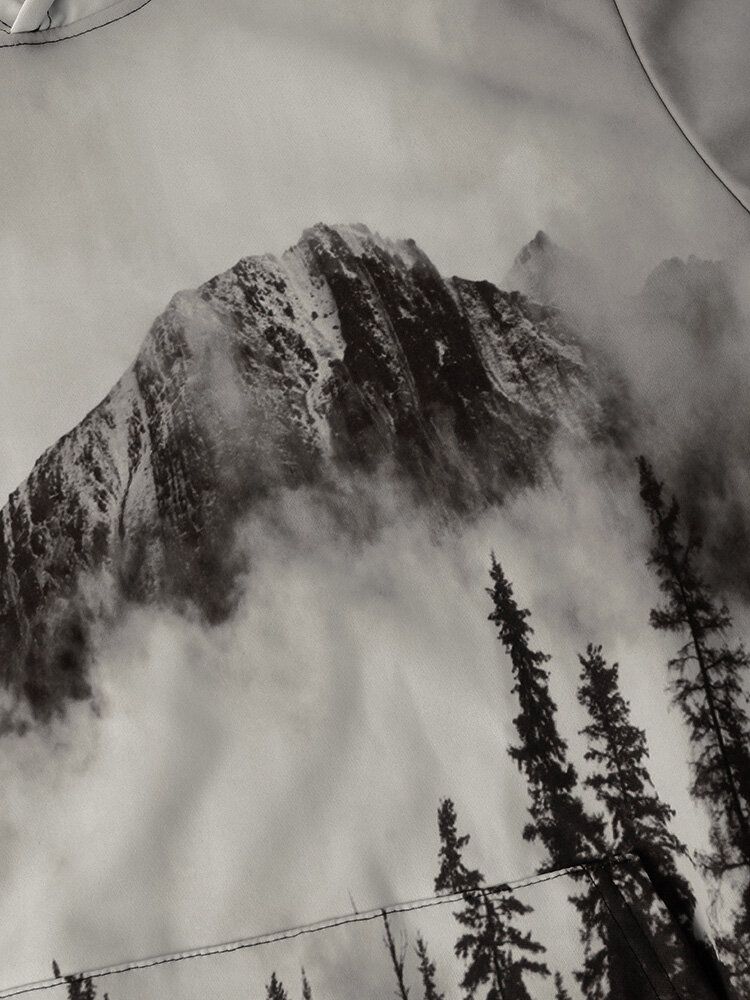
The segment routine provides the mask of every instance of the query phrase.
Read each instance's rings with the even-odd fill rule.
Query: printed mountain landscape
[[[87,620],[93,610],[78,589],[83,574],[106,573],[127,599],[195,604],[209,620],[219,620],[231,608],[236,574],[233,537],[239,518],[276,489],[314,482],[335,484],[345,473],[371,473],[384,463],[425,503],[467,515],[519,486],[549,475],[551,441],[561,433],[579,441],[619,433],[610,415],[613,390],[602,360],[579,343],[559,311],[485,282],[443,278],[414,242],[389,243],[360,226],[334,228],[320,225],[281,257],[249,257],[194,291],[178,293],[152,327],[135,362],[102,403],[43,456],[3,510],[0,543],[0,649],[7,686],[44,719],[68,698],[87,698]]]
[[[317,225],[281,257],[248,257],[193,291],[179,292],[154,323],[129,371],[81,423],[45,452],[2,511],[0,543],[0,648],[7,696],[3,732],[15,740],[64,718],[72,702],[96,701],[97,638],[131,607],[163,608],[209,628],[229,620],[253,571],[255,551],[237,539],[255,510],[271,523],[278,498],[312,488],[342,532],[359,539],[378,534],[383,490],[403,498],[432,528],[469,523],[532,492],[555,495],[559,454],[593,452],[640,496],[652,534],[649,558],[665,603],[651,611],[652,627],[688,637],[669,662],[670,692],[696,748],[690,793],[710,811],[710,850],[698,860],[705,873],[728,884],[733,907],[720,949],[744,983],[750,918],[746,878],[750,841],[744,646],[725,639],[734,622],[698,566],[701,532],[710,579],[734,594],[747,595],[747,556],[724,559],[746,532],[745,505],[725,503],[735,471],[744,467],[746,414],[740,402],[719,414],[712,401],[692,392],[683,434],[664,434],[652,393],[641,391],[649,379],[664,382],[657,399],[669,407],[685,396],[685,384],[670,385],[663,372],[675,369],[674,348],[712,364],[731,354],[743,321],[726,264],[689,259],[664,261],[637,295],[607,303],[602,274],[540,233],[519,253],[501,289],[489,282],[443,277],[413,241],[391,242],[361,226]],[[574,893],[550,905],[541,925],[506,886],[487,888],[484,875],[463,858],[468,843],[450,797],[439,801],[436,894],[452,895],[461,935],[453,947],[444,929],[441,948],[460,961],[462,995],[472,1000],[481,986],[490,1000],[570,997],[565,981],[593,1000],[629,1000],[637,996],[729,997],[732,989],[701,920],[689,852],[671,825],[676,813],[652,783],[646,732],[633,723],[616,664],[594,642],[582,647],[576,699],[589,724],[578,729],[588,770],[580,777],[563,734],[572,722],[551,697],[547,661],[501,562],[490,556],[487,612],[502,645],[519,713],[512,720],[517,742],[506,749],[525,785],[529,817],[521,835],[536,848],[540,870],[568,879]],[[394,938],[383,910],[386,964],[400,1000],[409,1000],[403,948]],[[637,456],[644,440],[664,457],[671,481],[688,497],[684,513],[672,502],[648,459]],[[639,375],[618,331],[664,340],[648,354],[656,369]],[[425,1000],[443,1000],[425,943],[413,928]],[[97,991],[91,976],[64,976],[70,1000],[91,1000]],[[556,956],[551,926],[560,918],[571,924],[569,954]],[[268,1000],[289,1000],[274,969],[266,968]],[[303,997],[310,1000],[310,983],[302,973]]]
[[[240,571],[233,539],[240,518],[275,490],[314,482],[340,488],[342,476],[371,473],[384,463],[424,504],[466,516],[528,484],[550,478],[553,441],[624,443],[635,418],[627,382],[611,351],[573,326],[566,308],[582,288],[596,283],[594,271],[540,232],[520,253],[506,280],[514,290],[504,291],[489,282],[443,278],[413,241],[391,243],[361,226],[317,226],[281,257],[248,257],[196,290],[178,293],[147,335],[136,360],[103,402],[45,453],[3,509],[0,539],[0,648],[5,686],[41,719],[58,710],[67,698],[88,698],[89,620],[103,617],[111,600],[160,601],[197,608],[209,621],[221,620],[231,608]],[[726,302],[733,302],[721,263],[667,261],[650,276],[635,311],[663,326],[666,317],[699,343],[739,324],[735,311],[726,321]],[[743,513],[735,511],[717,544],[732,547],[745,530]],[[701,477],[692,448],[680,477],[693,485]],[[85,596],[81,583],[103,573]],[[97,606],[106,579],[114,586]],[[726,491],[719,469],[711,481]]]

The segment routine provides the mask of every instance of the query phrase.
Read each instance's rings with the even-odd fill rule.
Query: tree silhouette
[[[428,953],[427,946],[421,935],[417,935],[416,951],[419,962],[419,969],[423,985],[423,992],[424,1000],[445,1000],[444,995],[438,990],[435,979],[436,969],[435,965],[431,960]]]
[[[62,976],[58,963],[53,958],[52,965],[53,976],[56,979],[64,978],[67,985],[67,994],[68,1000],[96,1000],[97,993],[95,985],[91,977],[87,977],[82,974],[74,974]],[[107,994],[104,994],[104,1000],[108,1000]]]
[[[555,996],[555,1000],[571,1000],[570,994],[565,987],[562,975],[559,971],[556,971],[554,975]]]
[[[288,996],[282,982],[277,977],[275,970],[272,974],[270,982],[266,985],[266,994],[267,1000],[288,1000]]]
[[[308,979],[306,975],[304,967],[301,968],[302,985],[302,1000],[312,1000],[312,990]]]
[[[557,728],[557,707],[549,691],[548,655],[531,647],[533,630],[528,621],[531,612],[518,606],[511,585],[493,553],[490,574],[493,585],[488,591],[494,606],[489,618],[497,626],[499,638],[509,658],[520,711],[513,721],[520,741],[508,750],[526,779],[531,821],[525,826],[524,837],[531,841],[539,840],[546,850],[545,868],[560,869],[610,853],[603,817],[589,814],[577,792],[578,774],[568,758],[567,744]],[[648,995],[649,979],[666,977],[653,949],[646,940],[638,940],[638,954],[634,957],[631,934],[626,941],[622,930],[637,925],[630,900],[625,899],[608,864],[587,866],[588,886],[571,899],[580,913],[585,956],[584,968],[575,974],[588,1000],[631,1000],[632,996]]]
[[[520,711],[513,721],[519,737],[518,744],[509,748],[509,754],[526,778],[531,820],[524,829],[524,837],[529,841],[539,840],[546,849],[549,867],[564,867],[584,858],[601,855],[605,850],[604,828],[600,817],[589,815],[575,792],[578,782],[577,772],[567,756],[567,744],[558,731],[556,717],[557,707],[549,692],[549,674],[545,666],[551,660],[550,656],[529,646],[534,631],[528,621],[531,612],[519,608],[514,598],[512,587],[493,553],[490,575],[494,585],[488,592],[494,604],[489,618],[498,628],[498,636],[510,658],[514,680],[513,693],[517,695]]]
[[[750,659],[742,643],[730,644],[726,637],[734,622],[727,606],[717,601],[696,564],[703,540],[694,529],[682,530],[680,507],[675,497],[666,502],[663,487],[646,457],[637,459],[641,497],[652,526],[652,545],[648,561],[657,576],[664,602],[651,610],[650,620],[653,628],[681,634],[686,640],[668,664],[673,697],[684,718],[694,750],[692,793],[707,805],[711,821],[711,849],[704,857],[705,866],[718,876],[742,872],[744,885],[734,936],[746,953],[743,960],[738,953],[738,967],[750,974],[750,961],[747,955],[750,936],[750,723],[746,688]]]
[[[675,811],[661,800],[653,785],[647,765],[648,750],[645,732],[632,723],[629,704],[620,692],[618,663],[609,665],[603,656],[601,646],[588,645],[585,655],[578,656],[582,668],[578,697],[591,719],[581,732],[588,742],[584,758],[597,768],[585,778],[584,785],[591,789],[609,817],[614,845],[618,851],[636,851],[650,859],[649,869],[658,872],[659,884],[670,906],[667,910],[660,905],[648,874],[641,868],[633,869],[629,894],[639,901],[641,914],[655,943],[677,980],[685,974],[682,968],[685,940],[695,947],[692,931],[695,902],[689,883],[677,868],[676,859],[687,851],[668,826]]]
[[[676,871],[675,858],[686,853],[685,847],[669,827],[675,811],[660,798],[653,785],[647,764],[649,754],[645,732],[632,723],[630,706],[620,691],[618,663],[608,664],[602,654],[602,647],[589,644],[585,655],[578,655],[582,669],[578,694],[580,703],[588,712],[591,721],[580,731],[587,741],[585,758],[598,768],[585,779],[584,785],[591,789],[606,811],[611,823],[613,839],[617,848],[644,848],[656,860],[664,873],[681,886],[688,921],[692,920],[695,901],[687,880]]]
[[[531,907],[524,905],[509,891],[493,893],[484,888],[484,876],[476,869],[469,869],[463,859],[463,850],[469,842],[469,835],[458,835],[456,812],[452,800],[444,799],[438,809],[438,827],[440,838],[439,860],[440,866],[435,882],[436,892],[463,893],[464,907],[453,915],[465,930],[455,945],[455,954],[464,960],[466,968],[461,984],[469,1000],[473,1000],[481,986],[489,984],[486,1000],[528,1000],[529,996],[524,980],[527,974],[549,976],[546,964],[534,958],[545,951],[544,947],[516,926],[518,919],[531,912]]]
[[[384,941],[390,957],[397,983],[397,989],[396,994],[397,1000],[408,1000],[409,996],[409,990],[405,983],[404,976],[404,972],[406,949],[406,944],[402,945],[401,949],[397,949],[391,930],[387,911],[384,908],[381,912],[385,930]]]

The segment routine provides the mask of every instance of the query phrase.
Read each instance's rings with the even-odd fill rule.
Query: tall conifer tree
[[[518,607],[511,584],[493,554],[490,575],[493,585],[488,591],[494,606],[489,618],[497,626],[499,638],[509,656],[520,711],[513,721],[520,741],[508,750],[526,779],[531,820],[524,830],[525,839],[541,842],[547,853],[546,866],[552,869],[567,867],[587,858],[605,856],[610,849],[602,817],[589,814],[577,792],[578,776],[557,725],[557,708],[549,689],[548,655],[531,647],[533,630],[529,622],[530,611]],[[656,960],[646,941],[636,961],[622,934],[623,921],[634,919],[606,864],[589,870],[590,886],[573,899],[580,913],[585,954],[584,968],[576,975],[588,1000],[631,1000],[649,987],[644,965]]]
[[[611,823],[613,841],[617,849],[645,848],[663,872],[681,887],[690,920],[694,907],[694,900],[688,882],[676,871],[675,858],[687,850],[669,827],[675,811],[660,798],[653,785],[647,764],[649,754],[645,732],[632,723],[630,706],[621,693],[618,663],[608,664],[602,654],[602,647],[589,644],[585,655],[579,655],[581,670],[578,698],[591,720],[581,731],[587,742],[585,756],[596,768],[584,781],[605,809]]]
[[[697,563],[703,540],[694,529],[683,530],[679,505],[675,497],[665,500],[663,483],[659,481],[646,457],[638,458],[640,495],[651,522],[653,538],[649,561],[659,581],[663,602],[651,610],[650,621],[654,628],[676,633],[685,640],[668,664],[674,700],[686,723],[694,750],[692,793],[706,804],[711,820],[711,849],[704,859],[707,867],[718,876],[740,874],[744,885],[734,934],[746,956],[738,955],[738,962],[750,973],[750,816],[750,723],[746,685],[750,679],[750,659],[742,643],[730,643],[727,637],[733,623],[728,607],[716,600]]]
[[[733,622],[727,606],[716,601],[696,562],[703,541],[694,530],[681,533],[680,510],[676,497],[666,503],[663,484],[658,481],[648,460],[638,458],[641,497],[652,524],[653,540],[649,561],[657,576],[665,602],[652,610],[650,618],[653,628],[680,633],[687,640],[669,663],[673,696],[683,714],[697,752],[693,765],[694,773],[693,794],[709,803],[714,821],[712,833],[714,856],[711,863],[719,870],[742,865],[750,868],[750,723],[747,712],[747,697],[744,685],[750,677],[750,660],[742,644],[730,645],[725,637]]]
[[[604,807],[609,818],[615,849],[619,851],[635,851],[649,859],[649,868],[656,873],[669,905],[668,911],[657,901],[649,875],[639,868],[633,870],[633,893],[641,902],[649,933],[675,976],[685,978],[682,959],[685,939],[691,942],[695,900],[688,882],[678,869],[676,859],[687,851],[669,827],[674,810],[661,800],[653,785],[647,765],[648,750],[645,732],[632,723],[629,704],[620,692],[618,663],[609,665],[603,656],[601,646],[588,645],[585,655],[578,656],[582,668],[578,697],[591,719],[581,732],[588,742],[584,758],[597,768],[583,781]]]
[[[578,783],[577,773],[567,754],[567,744],[559,732],[556,719],[557,707],[549,691],[548,655],[530,646],[533,630],[528,621],[530,612],[518,606],[510,583],[493,554],[490,575],[494,585],[488,591],[494,605],[489,618],[498,628],[498,636],[510,658],[514,683],[513,692],[518,698],[520,711],[513,721],[519,737],[518,744],[509,748],[509,754],[526,778],[529,797],[529,811],[531,818],[524,831],[525,839],[539,840],[546,850],[548,866],[554,868],[570,865],[583,858],[601,855],[606,851],[604,828],[600,816],[589,816],[575,790]]]
[[[463,850],[469,842],[469,835],[458,835],[456,812],[452,800],[446,799],[441,802],[438,812],[438,826],[440,838],[439,860],[440,866],[435,882],[436,892],[463,893],[464,908],[453,915],[465,930],[455,945],[455,954],[464,960],[467,967],[461,985],[468,999],[473,1000],[481,986],[489,985],[485,1000],[530,1000],[524,980],[527,975],[549,976],[547,966],[536,958],[544,952],[543,946],[534,940],[529,932],[523,933],[516,925],[518,919],[531,912],[531,908],[523,904],[510,892],[491,894],[483,889],[484,877],[477,869],[469,869],[463,859]]]

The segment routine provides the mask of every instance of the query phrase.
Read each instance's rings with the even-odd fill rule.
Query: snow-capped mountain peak
[[[602,430],[595,378],[558,312],[484,282],[442,278],[413,240],[391,242],[361,225],[320,226],[306,230],[299,242],[280,256],[247,256],[197,289],[178,293],[152,326],[135,361],[109,394],[78,426],[47,450],[0,514],[0,649],[6,687],[37,716],[46,717],[72,698],[88,698],[93,626],[125,599],[197,608],[210,621],[230,613],[237,577],[246,570],[245,554],[237,551],[234,533],[243,516],[275,491],[326,482],[334,485],[352,472],[378,477],[386,467],[419,501],[466,514],[501,499],[510,487],[534,481],[546,467],[553,436],[560,431],[580,437]],[[94,575],[108,593],[107,613],[83,583]],[[549,241],[540,233],[530,245],[547,254]]]

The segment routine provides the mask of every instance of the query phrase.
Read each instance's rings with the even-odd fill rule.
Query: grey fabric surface
[[[0,0],[0,47],[18,45],[27,46],[60,41],[87,33],[123,18],[147,5],[152,0],[56,0],[52,4],[42,5],[38,9],[47,8],[34,28],[26,18],[28,12],[24,10],[24,20],[20,17],[22,5],[20,0]]]
[[[597,641],[621,664],[622,688],[650,747],[649,772],[693,858],[710,847],[709,810],[692,792],[692,737],[666,690],[677,639],[649,627],[659,583],[647,567],[650,522],[639,501],[634,455],[647,450],[707,533],[705,572],[731,603],[739,637],[750,628],[750,348],[750,218],[700,157],[736,192],[746,191],[741,6],[624,2],[623,13],[646,74],[610,0],[210,0],[128,0],[52,7],[67,23],[22,36],[0,35],[1,140],[0,494],[0,667],[0,987],[47,977],[54,957],[65,973],[225,941],[432,893],[438,857],[437,803],[452,795],[472,844],[466,860],[496,883],[572,860],[525,836],[530,784],[506,751],[519,740],[512,666],[488,620],[490,551],[507,566],[549,661],[559,726],[581,777],[588,772],[578,654]],[[191,977],[192,966],[117,981],[112,1000],[246,998],[250,971],[216,959],[222,986]],[[558,885],[539,891],[537,930],[573,996],[584,954],[578,917]],[[746,870],[708,878],[684,861],[696,890],[695,927],[731,942]],[[333,961],[331,1000],[392,995],[370,943],[360,982]],[[435,943],[450,975],[449,1000],[463,995],[451,918]],[[302,960],[323,977],[328,958],[320,944],[313,955],[288,951],[286,982]],[[555,980],[546,975],[534,1000],[552,1000]],[[252,975],[259,991],[272,966]]]
[[[750,45],[750,4],[740,0],[618,0],[624,20],[646,68],[664,100],[696,146],[747,207],[750,203],[750,61],[747,56]]]

